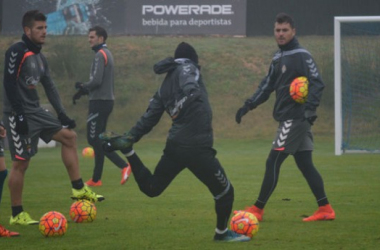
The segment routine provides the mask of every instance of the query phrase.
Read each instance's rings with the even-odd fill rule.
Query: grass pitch
[[[97,218],[93,223],[81,224],[70,222],[66,235],[58,238],[44,238],[38,230],[38,226],[9,226],[10,207],[9,190],[5,187],[0,211],[0,223],[10,229],[21,232],[21,238],[0,238],[0,246],[2,250],[13,249],[225,249],[380,249],[380,223],[379,200],[380,154],[355,154],[339,156],[333,156],[334,147],[331,139],[317,137],[314,162],[324,179],[326,192],[337,216],[336,221],[302,223],[302,216],[312,214],[317,208],[313,195],[291,157],[286,160],[282,167],[278,185],[265,209],[264,221],[260,223],[259,233],[249,243],[216,243],[212,241],[215,225],[214,203],[211,194],[188,170],[183,171],[161,196],[153,199],[147,197],[140,192],[133,177],[123,186],[119,185],[120,171],[106,160],[102,181],[104,186],[92,188],[97,192],[103,194],[106,198],[105,202],[97,203]],[[70,198],[71,188],[65,169],[60,160],[59,147],[51,149],[40,149],[38,154],[32,161],[26,175],[24,191],[24,209],[30,213],[33,218],[38,219],[47,211],[55,210],[64,214],[69,221],[69,210],[72,202]],[[257,198],[264,172],[264,164],[271,145],[271,140],[223,140],[215,141],[218,156],[235,188],[235,198],[234,209],[241,209],[250,204]],[[152,170],[161,156],[164,141],[143,140],[134,147],[145,164]],[[80,156],[81,170],[84,181],[91,177],[93,162]],[[79,153],[85,144],[78,148]],[[11,162],[7,159],[9,170]]]

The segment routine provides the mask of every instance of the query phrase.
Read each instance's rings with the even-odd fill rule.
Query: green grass
[[[302,216],[312,214],[317,207],[313,196],[291,157],[282,166],[279,183],[266,208],[265,216],[258,233],[252,241],[247,243],[214,243],[212,239],[215,223],[214,203],[211,195],[205,187],[187,170],[180,174],[161,196],[153,199],[145,196],[140,192],[133,177],[123,186],[119,185],[120,172],[108,160],[105,165],[103,177],[103,186],[94,188],[96,192],[103,194],[107,198],[104,202],[96,204],[98,213],[95,222],[87,224],[70,223],[66,235],[60,238],[44,238],[39,232],[37,226],[9,226],[10,205],[8,188],[4,189],[0,217],[0,223],[15,231],[19,231],[22,236],[18,238],[0,238],[0,249],[168,249],[367,249],[380,249],[380,223],[379,200],[380,154],[351,154],[337,157],[333,155],[333,141],[327,138],[317,138],[314,156],[314,162],[324,179],[326,192],[337,214],[336,221],[303,223]],[[47,211],[56,210],[69,217],[71,187],[65,170],[60,160],[59,148],[41,149],[38,154],[32,161],[26,175],[24,194],[24,208],[36,219]],[[240,209],[251,204],[257,197],[264,172],[264,164],[272,142],[268,139],[252,140],[217,139],[215,145],[220,160],[235,188],[235,198],[234,209]],[[144,139],[134,147],[146,165],[153,169],[161,155],[165,140],[154,140]],[[92,174],[92,160],[80,158],[82,176],[86,181]],[[7,158],[8,169],[11,163]]]

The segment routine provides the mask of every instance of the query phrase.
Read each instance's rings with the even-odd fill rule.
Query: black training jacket
[[[272,60],[267,76],[262,80],[253,96],[246,101],[246,105],[253,109],[267,100],[272,92],[276,90],[276,99],[273,112],[273,116],[276,121],[283,121],[291,119],[299,119],[304,117],[305,110],[315,111],[319,105],[324,87],[324,84],[318,71],[317,66],[311,55],[307,50],[300,46],[297,39],[293,38],[289,43],[284,46],[280,46],[280,50],[276,52]],[[289,93],[289,88],[292,81],[298,76],[306,76],[309,81],[309,92],[307,100],[305,104],[296,103],[291,97]]]
[[[4,93],[4,104],[3,111],[8,113],[13,112],[18,113],[34,113],[41,109],[39,101],[40,99],[37,90],[38,83],[41,83],[44,89],[49,101],[57,113],[58,114],[64,111],[56,86],[51,77],[47,61],[44,55],[40,52],[41,46],[36,45],[24,34],[21,41],[17,42],[11,46],[5,53],[4,74],[3,83]]]
[[[172,119],[172,125],[169,131],[167,139],[172,144],[185,147],[193,147],[212,146],[213,142],[212,121],[212,111],[208,99],[208,95],[201,76],[199,67],[189,59],[174,59],[169,57],[161,61],[154,65],[154,70],[156,74],[161,74],[166,73],[166,76],[158,90],[151,99],[147,110],[144,114],[130,131],[134,136],[136,141],[149,132],[159,121],[165,111]]]

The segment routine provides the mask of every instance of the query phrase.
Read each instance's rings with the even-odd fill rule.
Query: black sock
[[[11,207],[12,211],[12,216],[14,217],[18,215],[19,213],[23,212],[23,206],[21,205],[19,206],[13,206]]]
[[[139,157],[138,157],[136,153],[131,154],[133,155],[127,156],[127,158],[129,163],[130,163],[132,171],[134,174],[139,173],[142,167],[144,167],[143,163],[142,162]]]
[[[262,202],[258,200],[254,203],[255,206],[260,209],[264,209],[264,207],[266,203]]]
[[[327,198],[328,197],[324,198],[320,200],[317,201],[318,205],[319,206],[323,206],[329,204],[329,202]]]
[[[83,188],[84,186],[84,184],[82,178],[79,179],[71,182],[73,188],[78,190]]]

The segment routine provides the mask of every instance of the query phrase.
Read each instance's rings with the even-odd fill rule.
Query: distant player
[[[23,208],[22,195],[24,183],[24,176],[29,165],[30,160],[38,152],[38,143],[39,137],[46,142],[53,140],[61,142],[61,154],[63,163],[67,170],[72,186],[73,198],[82,199],[88,199],[92,201],[102,201],[104,197],[95,193],[83,183],[79,169],[76,140],[77,136],[72,129],[76,126],[75,121],[67,116],[54,82],[51,78],[47,61],[41,52],[47,33],[46,16],[37,10],[32,10],[25,13],[22,20],[23,32],[22,40],[10,46],[5,55],[3,87],[4,85],[4,115],[3,120],[6,128],[11,156],[13,161],[8,183],[10,191],[12,214],[10,221],[11,225],[17,224],[24,225],[38,224]],[[38,83],[42,84],[49,101],[58,115],[58,118],[50,112],[40,106],[37,88]],[[49,190],[48,194],[53,192]]]
[[[89,108],[87,120],[87,142],[93,147],[95,155],[95,163],[92,178],[85,183],[89,186],[102,186],[101,180],[105,156],[114,163],[117,167],[121,169],[121,184],[124,185],[131,173],[131,167],[115,152],[104,152],[99,136],[106,129],[108,118],[113,109],[115,96],[114,95],[114,62],[112,54],[106,45],[107,33],[105,29],[99,26],[96,26],[89,29],[88,38],[91,48],[96,53],[91,66],[90,81],[83,83],[78,81],[74,86],[79,90],[73,97],[74,105],[80,97],[88,94],[89,98]]]
[[[261,82],[257,90],[236,113],[236,122],[240,124],[242,117],[249,111],[255,108],[267,100],[272,92],[276,90],[276,99],[273,114],[275,120],[279,122],[276,139],[273,141],[273,145],[266,162],[266,170],[259,196],[254,205],[245,210],[254,213],[260,221],[263,219],[264,212],[264,208],[267,203],[277,184],[281,166],[284,161],[289,155],[293,155],[299,169],[307,181],[317,201],[319,208],[312,216],[303,219],[304,221],[331,220],[335,219],[335,213],[330,204],[325,193],[323,181],[321,176],[312,162],[313,140],[311,128],[317,117],[316,110],[319,105],[324,85],[313,58],[307,50],[300,46],[295,36],[295,30],[293,18],[285,13],[281,13],[276,16],[274,27],[274,35],[280,50],[274,56],[271,63],[268,74]],[[309,93],[305,104],[296,103],[291,97],[289,93],[290,84],[295,78],[300,76],[306,76],[309,81]]]

